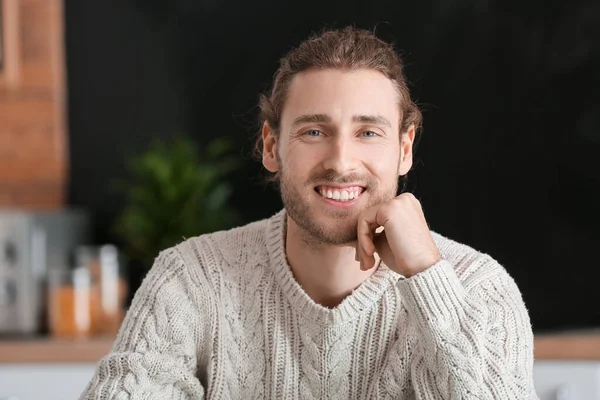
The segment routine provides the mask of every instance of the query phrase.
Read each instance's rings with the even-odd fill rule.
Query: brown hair
[[[400,134],[407,131],[411,125],[415,125],[416,135],[420,133],[422,118],[421,112],[411,98],[403,70],[403,62],[393,46],[376,37],[372,32],[351,27],[347,27],[342,29],[325,31],[304,41],[280,60],[280,65],[274,76],[273,85],[269,93],[260,95],[260,126],[267,122],[277,136],[279,132],[282,112],[290,84],[294,76],[309,69],[325,69],[329,68],[349,70],[369,69],[381,72],[395,84],[398,93],[401,119]],[[255,144],[256,155],[262,155],[262,139],[260,131]]]

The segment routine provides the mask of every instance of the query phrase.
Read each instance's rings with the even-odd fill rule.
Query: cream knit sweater
[[[281,211],[271,218],[231,230],[195,237],[161,253],[137,293],[110,354],[103,358],[81,399],[303,399],[537,399],[532,382],[533,344],[530,322],[518,288],[504,269],[489,256],[433,233],[443,260],[413,278],[405,279],[383,265],[336,308],[328,309],[314,303],[294,279],[284,254],[285,212]]]

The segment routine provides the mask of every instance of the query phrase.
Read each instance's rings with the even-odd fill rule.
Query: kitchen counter
[[[600,361],[600,331],[596,330],[585,330],[581,331],[576,331],[560,333],[544,334],[539,334],[535,336],[534,343],[535,348],[534,351],[536,360],[594,361]]]
[[[23,363],[95,363],[109,352],[114,339],[113,337],[75,340],[40,339],[24,340],[0,340],[0,364]],[[595,331],[591,332],[542,334],[535,336],[535,360],[581,360],[600,361],[600,332]]]
[[[96,363],[105,355],[109,352],[114,338],[112,337],[102,337],[102,338],[67,340],[62,340],[46,338],[15,340],[17,339],[0,340],[0,364],[21,363]]]

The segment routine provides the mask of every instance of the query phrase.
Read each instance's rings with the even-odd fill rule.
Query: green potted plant
[[[188,138],[182,136],[169,141],[156,141],[145,151],[130,162],[129,167],[132,177],[131,181],[121,186],[125,189],[126,205],[116,222],[115,233],[123,242],[125,252],[131,260],[149,268],[160,251],[176,244],[187,238],[232,227],[239,223],[239,214],[230,206],[228,201],[232,193],[232,185],[226,181],[226,176],[240,166],[240,160],[230,155],[231,141],[225,138],[218,138],[211,141],[206,147],[202,148]]]

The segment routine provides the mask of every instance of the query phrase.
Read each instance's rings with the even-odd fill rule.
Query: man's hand
[[[384,263],[391,269],[407,278],[417,274],[429,268],[440,260],[440,254],[434,242],[427,224],[419,201],[410,193],[404,193],[391,200],[363,211],[359,216],[358,222],[357,258],[361,263],[361,269],[366,270],[374,267],[375,263],[374,252],[378,253]],[[378,233],[374,232],[382,226],[384,231]]]

